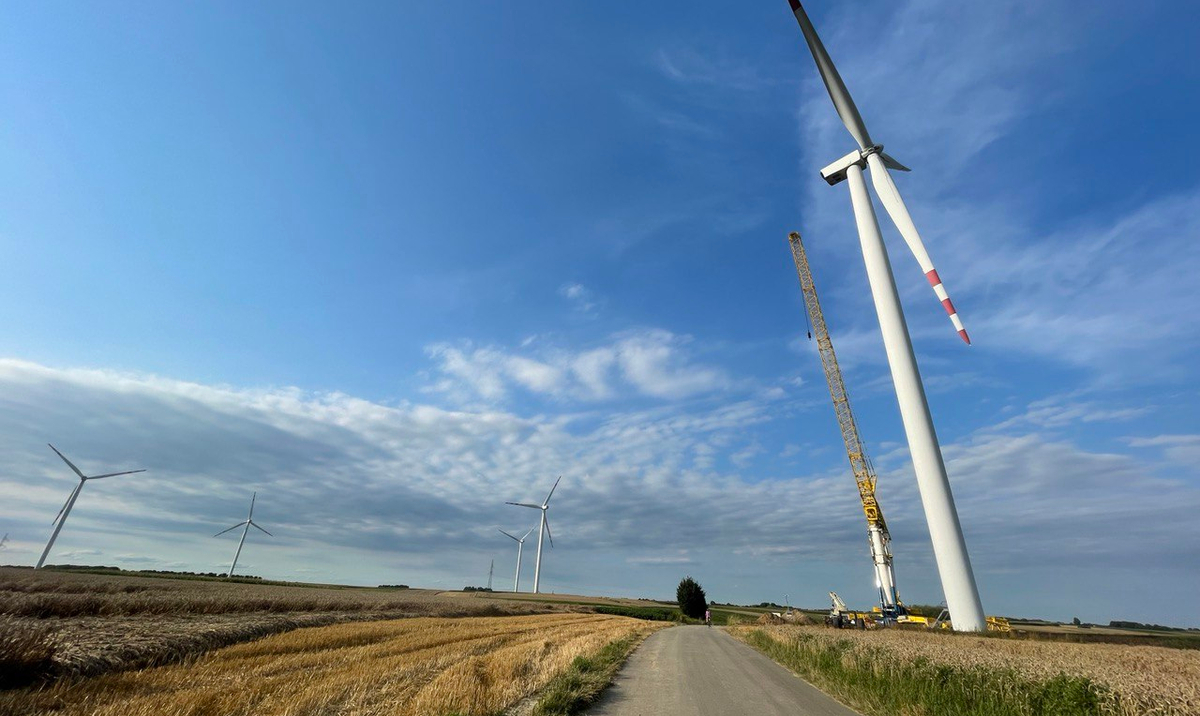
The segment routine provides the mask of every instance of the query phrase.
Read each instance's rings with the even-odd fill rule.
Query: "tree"
[[[1078,617],[1074,617],[1072,622],[1074,626],[1078,627],[1081,625],[1081,621]]]
[[[679,584],[677,588],[677,600],[680,610],[685,616],[696,619],[702,619],[707,608],[706,596],[702,587],[690,576],[686,576]]]

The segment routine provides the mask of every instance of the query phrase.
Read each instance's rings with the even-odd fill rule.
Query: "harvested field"
[[[1167,716],[1200,714],[1200,652],[1159,647],[1100,644],[1077,644],[902,630],[837,631],[819,627],[765,626],[731,628],[732,633],[771,655],[868,714],[889,713],[889,691],[908,688],[904,700],[915,704],[926,685],[943,699],[953,683],[962,687],[961,709],[947,713],[1104,713],[1131,716],[1141,713]],[[918,707],[913,713],[943,713]],[[886,679],[913,682],[899,687]]]
[[[578,657],[595,655],[610,643],[630,637],[641,638],[664,625],[629,618],[584,613],[465,619],[425,618],[342,624],[294,631],[211,652],[188,663],[55,684],[47,688],[0,692],[0,713],[24,716],[52,711],[66,715],[159,716],[206,713],[304,716],[308,714],[493,714],[514,705],[544,687]]]
[[[288,586],[215,580],[177,579],[123,575],[103,575],[0,567],[0,614],[40,618],[59,617],[251,613],[256,612],[319,612],[386,611],[411,608],[411,604],[435,604],[442,609],[460,608],[475,596],[411,589],[404,590],[344,587]]]
[[[495,616],[565,611],[557,605],[502,602],[481,596],[443,593],[427,590],[401,590],[358,588],[319,588],[71,573],[0,568],[0,668],[7,686],[63,676],[79,676],[170,663],[211,649],[303,627],[356,621],[425,616]]]

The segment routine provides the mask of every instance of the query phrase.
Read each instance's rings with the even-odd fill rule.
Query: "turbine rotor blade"
[[[251,505],[249,511],[248,520],[252,519],[253,510],[256,498],[256,491],[252,493],[252,500]]]
[[[556,481],[550,492],[547,497],[543,503],[542,507],[547,506],[550,500],[560,481],[562,476],[560,475]]]
[[[71,468],[80,478],[87,479],[87,477],[68,459],[51,444],[48,443],[48,446]]]
[[[879,153],[885,166],[889,169],[906,172],[910,172],[911,169],[897,161],[886,153],[881,151]]]
[[[145,469],[140,469],[138,470],[126,471],[86,477],[86,479],[99,479],[116,476],[132,474],[144,472],[147,470]]]
[[[247,523],[245,522],[241,522],[229,528],[215,534],[214,537],[219,536],[226,533],[243,526]]]
[[[62,516],[71,501],[81,489],[84,481],[82,479],[75,487],[68,499],[54,519],[51,524],[57,523]]]
[[[251,521],[250,521],[249,525],[253,526],[268,535],[273,537],[273,535],[262,527]]]
[[[498,531],[508,537],[516,541],[520,542],[521,540],[509,533],[501,529],[498,530]]]
[[[550,545],[553,549],[554,543],[548,519],[545,522],[546,532],[548,539],[549,537]]]
[[[530,535],[535,528],[536,530],[536,524],[535,526],[530,528],[522,537],[520,541],[522,542]]]
[[[849,132],[863,150],[874,145],[862,119],[845,85],[805,11],[798,0],[789,0],[791,8],[800,25],[806,41],[817,65],[819,72],[839,116]]]
[[[542,505],[531,504],[527,503],[507,502],[505,504],[517,506],[521,506],[529,508],[538,509],[542,509]]]
[[[908,211],[886,167],[884,160],[876,152],[868,155],[867,160],[873,185],[881,202],[912,252],[960,337],[969,345],[970,339],[942,283]]]

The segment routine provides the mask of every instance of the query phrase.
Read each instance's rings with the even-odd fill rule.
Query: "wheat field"
[[[65,716],[149,716],[200,715],[313,716],[320,714],[374,715],[495,714],[540,690],[577,657],[593,655],[610,642],[629,636],[644,637],[665,624],[606,615],[556,614],[546,615],[453,619],[425,617],[390,621],[340,624],[294,631],[210,652],[188,663],[58,683],[47,688],[0,692],[0,713],[22,716],[51,712]]]
[[[889,669],[889,664],[906,665],[925,663],[934,670],[939,666],[1011,675],[1028,683],[1043,683],[1060,675],[1088,679],[1106,688],[1105,712],[1129,716],[1142,715],[1185,716],[1200,714],[1200,650],[1186,650],[1147,646],[1063,643],[893,629],[868,631],[832,630],[820,627],[765,626],[732,628],[734,635],[744,639],[758,630],[777,642],[796,645],[800,640],[839,654],[843,665],[857,665],[868,670]]]

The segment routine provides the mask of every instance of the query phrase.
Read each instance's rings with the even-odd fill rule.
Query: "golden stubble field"
[[[829,644],[841,642],[846,646],[843,658],[881,665],[885,662],[908,664],[924,659],[932,664],[1007,672],[1035,681],[1044,681],[1060,674],[1085,677],[1109,688],[1118,702],[1110,705],[1113,711],[1131,716],[1146,714],[1181,716],[1200,713],[1200,650],[1108,644],[1083,644],[945,634],[893,629],[868,631],[832,630],[822,627],[768,626],[764,627],[735,627],[731,630],[737,635],[760,629],[773,639],[785,643],[803,636]]]
[[[47,688],[0,692],[0,713],[22,716],[51,712],[68,716],[172,716],[178,714],[314,716],[318,714],[369,715],[493,714],[510,707],[541,689],[578,656],[592,655],[609,643],[628,636],[641,637],[667,625],[607,615],[555,614],[455,619],[425,617],[388,621],[349,623],[293,631],[213,651],[185,663],[57,683]]]
[[[479,594],[449,593],[429,590],[315,587],[77,573],[0,567],[0,666],[11,658],[18,643],[30,654],[25,667],[35,679],[96,674],[168,663],[215,648],[297,628],[345,622],[427,616],[459,617],[512,615],[566,611],[570,606],[503,601]],[[0,673],[0,685],[10,680]]]

